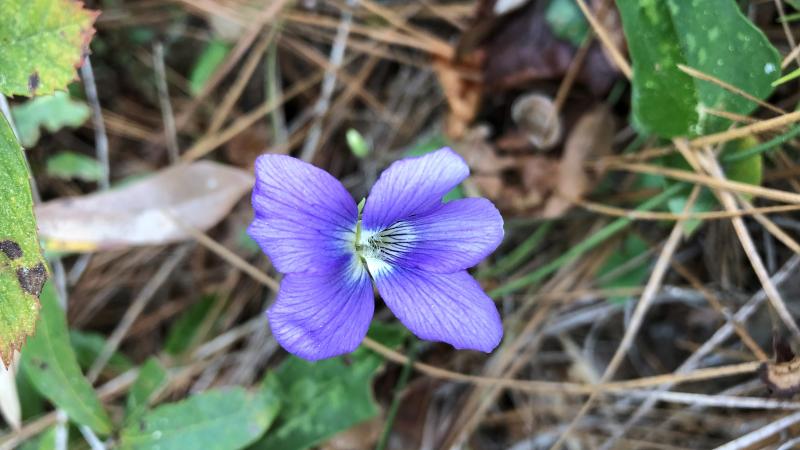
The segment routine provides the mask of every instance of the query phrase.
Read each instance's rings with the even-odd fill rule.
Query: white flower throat
[[[370,273],[374,276],[382,272],[390,270],[392,265],[398,261],[402,256],[413,249],[415,234],[412,225],[405,221],[399,221],[382,230],[362,230],[361,210],[363,205],[363,199],[359,206],[359,214],[353,244],[356,254],[367,267]]]

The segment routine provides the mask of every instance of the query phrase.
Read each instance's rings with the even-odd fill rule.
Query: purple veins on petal
[[[326,273],[291,273],[286,275],[282,281],[276,302],[267,312],[273,334],[280,345],[291,353],[308,360],[318,360],[351,352],[356,349],[366,335],[374,310],[374,298],[370,277],[360,263],[353,259],[349,262],[343,262],[339,269]]]
[[[395,242],[386,242],[387,253],[394,253],[391,263],[404,267],[412,267],[438,273],[450,273],[475,266],[495,250],[502,240],[504,234],[502,216],[490,201],[480,198],[467,198],[443,204],[423,215],[401,222],[403,233],[395,237]],[[392,226],[387,231],[398,227]]]
[[[502,338],[503,332],[501,319],[494,303],[482,290],[479,284],[465,271],[446,274],[431,273],[416,269],[395,267],[390,270],[380,273],[375,279],[378,290],[387,305],[404,325],[421,339],[446,342],[458,349],[469,349],[490,352],[498,345]]]
[[[247,232],[270,258],[278,271],[285,273],[315,271],[330,271],[333,266],[344,257],[352,254],[352,244],[358,213],[356,203],[341,183],[325,171],[292,157],[281,155],[263,155],[256,160],[256,181],[252,196],[252,203],[255,213],[255,217]]]
[[[445,194],[464,180],[469,174],[469,168],[460,156],[447,147],[419,157],[403,159],[395,162],[382,173],[367,198],[363,213],[363,228],[370,230],[383,230],[398,221],[418,214],[422,214],[440,205]]]

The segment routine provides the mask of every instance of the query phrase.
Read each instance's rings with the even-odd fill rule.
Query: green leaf
[[[551,0],[545,13],[545,17],[553,32],[556,36],[571,43],[576,46],[580,46],[588,33],[588,24],[583,14],[577,5],[574,0]]]
[[[101,164],[95,159],[85,155],[69,151],[63,151],[47,159],[46,168],[47,175],[67,180],[72,179],[78,179],[87,182],[97,182],[103,178],[104,174],[104,170]]]
[[[772,91],[771,83],[780,75],[780,55],[759,29],[744,17],[734,0],[708,0],[687,2],[682,0],[617,0],[633,64],[633,106],[634,124],[644,133],[668,137],[705,134],[720,130],[729,124],[728,120],[706,113],[706,107],[739,114],[750,114],[757,105],[710,82],[699,80],[679,70],[678,64],[684,64],[739,88],[760,99],[766,98]]]
[[[140,370],[136,381],[128,394],[126,408],[126,422],[130,423],[135,420],[140,416],[148,409],[151,396],[160,391],[168,383],[168,375],[166,370],[156,358],[151,357],[142,366]]]
[[[284,361],[276,372],[284,405],[277,424],[263,439],[253,446],[251,450],[301,450],[309,448],[338,432],[376,416],[379,412],[372,393],[372,380],[383,363],[383,358],[362,346],[350,355],[312,362],[291,356]],[[390,347],[397,347],[406,335],[404,328],[374,323],[368,335]]]
[[[257,392],[250,393],[239,387],[210,390],[190,397],[180,402],[163,405],[145,414],[122,430],[120,446],[122,450],[142,449],[179,450],[193,449],[214,450],[230,450],[241,449],[259,438],[267,429],[275,418],[280,408],[277,383],[274,377],[268,376],[263,385]]]
[[[93,23],[99,13],[82,9],[82,2],[67,0],[3,0],[0,18],[0,46],[4,55],[0,59],[0,94],[8,96],[19,95],[32,96],[52,93],[56,90],[65,89],[70,82],[76,78],[76,67],[80,66],[83,54],[88,52],[89,43],[94,33]]]
[[[12,107],[12,115],[19,134],[20,141],[24,147],[30,148],[36,144],[40,137],[40,126],[51,132],[56,132],[64,127],[77,127],[83,124],[91,115],[91,110],[85,103],[72,100],[68,93],[60,91],[53,94],[39,97],[29,100],[22,104]]]
[[[190,73],[190,92],[195,95],[202,91],[203,87],[216,69],[224,60],[231,49],[231,45],[223,40],[219,39],[213,39],[208,44],[200,55],[198,59]]]
[[[206,295],[198,302],[193,305],[183,314],[179,318],[171,327],[164,348],[167,353],[177,356],[189,349],[206,316],[212,308],[218,297],[215,295]]]
[[[609,274],[623,266],[627,263],[638,258],[642,258],[640,262],[632,267],[628,268],[612,278],[603,281],[600,285],[603,289],[631,288],[639,286],[647,277],[650,271],[651,259],[642,257],[649,249],[647,243],[638,236],[634,234],[629,234],[620,243],[619,248],[608,256],[598,272],[598,277],[602,277]],[[608,299],[612,302],[621,302],[626,300],[629,296],[616,296]]]
[[[361,134],[357,130],[353,129],[348,129],[346,133],[346,139],[349,147],[352,153],[357,157],[362,159],[369,155],[370,149],[369,145]]]
[[[41,296],[42,310],[42,317],[37,326],[35,335],[30,338],[22,354],[22,358],[31,381],[38,391],[58,407],[64,410],[71,420],[79,424],[88,426],[98,434],[107,435],[111,433],[111,422],[91,385],[82,374],[70,342],[66,319],[63,311],[58,304],[55,290],[51,283],[47,283]]]
[[[98,333],[87,332],[76,330],[69,330],[70,342],[76,354],[77,361],[82,369],[88,370],[97,358],[107,342],[104,336]],[[108,371],[115,374],[120,374],[134,367],[133,363],[125,356],[118,352],[114,352],[106,365],[104,372]]]
[[[20,349],[26,337],[34,332],[39,306],[38,297],[47,275],[47,269],[40,250],[35,219],[27,165],[22,149],[17,142],[10,127],[0,113],[0,358],[6,366],[10,363],[13,352]]]
[[[760,186],[763,178],[763,154],[759,153],[752,154],[743,158],[736,158],[726,162],[727,158],[745,154],[753,147],[759,144],[757,139],[751,136],[726,143],[718,158],[722,163],[722,168],[727,178],[731,180]],[[708,212],[719,208],[719,203],[713,193],[707,188],[703,188],[697,198],[691,210],[692,213]],[[685,159],[679,154],[674,154],[664,159],[667,166],[683,170],[690,171],[691,167]],[[669,200],[668,205],[671,212],[675,214],[683,214],[688,196],[682,195]],[[684,225],[684,236],[691,236],[702,223],[702,219],[689,219]],[[743,194],[744,198],[749,200],[751,195]],[[677,183],[669,180],[670,184]]]

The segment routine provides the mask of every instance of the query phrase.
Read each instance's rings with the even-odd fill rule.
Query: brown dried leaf
[[[192,238],[173,219],[197,229],[207,230],[224,218],[236,202],[252,187],[254,180],[248,172],[228,166],[207,161],[201,161],[186,165],[174,166],[145,179],[111,191],[74,198],[57,199],[43,204],[35,208],[41,237],[45,239],[47,248],[64,251],[91,251],[142,245],[156,245],[185,240]]]
[[[478,12],[484,15],[477,18],[474,28],[481,31],[477,38],[472,30],[467,30],[463,35],[471,41],[482,41],[484,50],[484,81],[488,89],[510,89],[522,87],[534,81],[556,79],[564,75],[576,51],[570,43],[559,39],[553,34],[546,20],[544,6],[548,3],[534,1],[499,18],[488,12],[487,6],[479,7]],[[616,69],[603,54],[601,46],[595,43],[590,50],[577,79],[587,86],[596,95],[602,95],[608,91],[619,74]],[[612,11],[607,15],[615,16],[617,11]]]
[[[592,188],[593,181],[584,169],[584,164],[587,159],[602,156],[611,152],[615,129],[614,118],[606,107],[600,106],[582,116],[573,128],[564,148],[564,152],[558,168],[558,177],[555,187],[555,192],[548,200],[542,216],[550,218],[560,216],[570,208],[572,199],[579,198]]]

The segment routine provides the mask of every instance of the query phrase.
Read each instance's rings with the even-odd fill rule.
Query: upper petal
[[[262,155],[256,161],[256,181],[252,196],[252,203],[255,213],[255,217],[247,232],[260,246],[280,272],[327,271],[331,265],[350,254],[358,212],[356,203],[341,183],[325,171],[292,157],[281,155]]]
[[[405,225],[405,241],[403,251],[396,251],[397,256],[390,263],[406,267],[413,267],[432,272],[449,273],[473,267],[494,251],[501,242],[504,234],[502,216],[490,201],[482,198],[467,198],[446,203],[422,216],[400,223]]]
[[[281,346],[291,353],[308,360],[317,360],[331,357],[350,352],[356,349],[366,334],[374,311],[374,298],[370,278],[359,262],[353,259],[350,264],[328,273],[289,273],[283,278],[276,301],[268,311],[269,320],[273,335]]]
[[[441,198],[469,175],[469,168],[461,157],[449,148],[444,148],[420,157],[403,159],[395,162],[384,171],[372,188],[363,210],[363,225],[365,229],[376,230],[385,228],[397,221],[418,214],[422,214],[441,204]]]
[[[394,267],[390,270],[384,271],[375,279],[379,292],[387,305],[405,326],[421,339],[446,342],[458,349],[472,349],[490,353],[499,343],[503,334],[502,323],[494,302],[484,293],[479,285],[466,271],[444,274],[426,272],[416,269]]]

